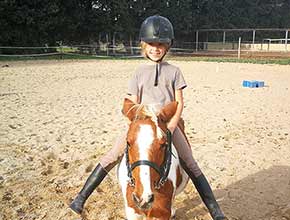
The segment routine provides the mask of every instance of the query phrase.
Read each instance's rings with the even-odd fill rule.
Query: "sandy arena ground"
[[[135,69],[142,61],[57,61],[1,62],[0,73],[0,220],[75,220],[79,219],[98,220],[114,220],[125,219],[121,194],[114,169],[88,201],[86,212],[82,218],[70,211],[67,206],[79,190],[101,155],[108,151],[126,121],[120,111],[128,80]],[[194,156],[210,182],[224,212],[233,220],[290,220],[290,66],[194,62],[170,61],[181,68],[189,86],[185,91],[185,107],[183,116],[186,122],[186,132],[192,145]],[[177,220],[209,220],[210,218],[192,184],[188,184],[186,190],[176,198]],[[252,89],[242,87],[242,80],[264,80],[266,87]]]

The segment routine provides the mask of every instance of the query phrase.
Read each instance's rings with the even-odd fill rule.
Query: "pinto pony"
[[[121,186],[125,204],[125,211],[128,220],[169,220],[174,216],[174,212],[172,208],[172,203],[175,196],[184,189],[188,181],[188,176],[182,168],[180,164],[176,149],[171,143],[171,134],[167,130],[166,123],[172,118],[176,111],[177,106],[177,102],[173,102],[162,108],[157,114],[151,105],[136,105],[128,99],[124,100],[123,113],[130,121],[127,137],[127,145],[125,154],[120,164],[118,171],[118,178]]]

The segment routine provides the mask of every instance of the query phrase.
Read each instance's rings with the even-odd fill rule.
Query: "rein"
[[[137,167],[143,165],[149,166],[155,170],[159,175],[160,177],[159,181],[155,184],[155,188],[159,190],[161,186],[163,186],[167,179],[169,174],[171,163],[172,151],[171,153],[172,147],[172,135],[171,133],[167,128],[166,133],[166,147],[164,160],[162,164],[160,166],[155,163],[148,160],[139,160],[131,164],[130,165],[129,158],[129,146],[128,142],[127,145],[125,153],[126,160],[127,172],[129,179],[129,185],[133,187],[135,187],[135,180],[132,175],[132,171]]]

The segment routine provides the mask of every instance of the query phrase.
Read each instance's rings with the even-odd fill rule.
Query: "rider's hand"
[[[175,123],[169,122],[167,126],[167,128],[171,133],[172,135],[174,131],[176,129],[177,125],[173,124]]]

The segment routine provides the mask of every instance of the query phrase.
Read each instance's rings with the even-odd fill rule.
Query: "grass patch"
[[[107,60],[122,60],[137,59],[141,59],[137,57],[133,57],[117,56],[98,56],[90,55],[70,54],[62,54],[64,55],[58,54],[60,55],[53,55],[33,56],[0,56],[0,61],[24,61],[43,60],[94,60],[98,59]]]
[[[168,56],[168,59],[172,60],[185,61],[195,61],[214,62],[222,62],[239,63],[243,63],[262,64],[271,64],[286,65],[290,65],[290,58],[268,59],[246,58],[239,59],[235,58],[221,57],[194,57],[186,56],[188,57],[174,56]]]

